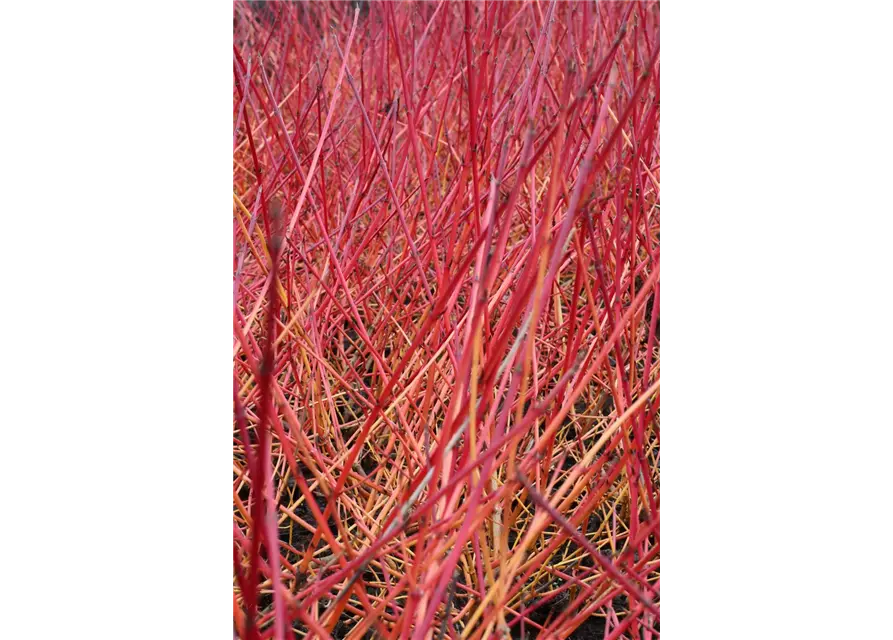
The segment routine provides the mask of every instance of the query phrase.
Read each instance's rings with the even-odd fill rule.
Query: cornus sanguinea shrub
[[[655,638],[659,636],[659,439],[660,129],[658,4],[627,2],[541,2],[387,2],[235,4],[233,52],[234,626],[241,638]]]

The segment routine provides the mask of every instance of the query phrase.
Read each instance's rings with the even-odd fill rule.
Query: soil
[[[568,636],[568,640],[602,640],[605,636],[605,618],[592,615]],[[549,620],[560,613],[562,609],[560,603],[553,606],[548,604],[530,613],[530,618],[538,624],[545,626]],[[538,637],[538,630],[534,628],[525,628],[525,632],[522,636],[520,625],[512,627],[512,638],[518,640],[522,638],[531,639]],[[628,610],[628,604],[626,596],[619,596],[613,599],[613,606],[618,615],[624,615]]]
[[[592,616],[585,621],[568,637],[572,640],[602,640],[605,636],[605,620],[602,618]]]
[[[568,638],[568,640],[602,640],[605,636],[605,622],[604,618],[593,616],[582,623]],[[526,627],[522,636],[520,624],[512,627],[512,638],[515,640],[531,640],[538,637],[538,629]],[[536,618],[535,614],[531,617]]]

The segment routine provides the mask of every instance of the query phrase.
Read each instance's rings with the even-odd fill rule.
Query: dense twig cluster
[[[652,3],[444,2],[236,3],[234,13],[234,621],[241,638],[408,638],[575,637],[646,638],[659,637],[659,246],[660,204],[659,7]]]

